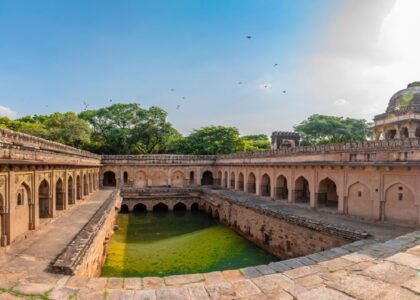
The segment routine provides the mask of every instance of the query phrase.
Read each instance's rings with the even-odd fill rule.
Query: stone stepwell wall
[[[350,242],[366,238],[368,234],[340,226],[328,224],[320,220],[318,221],[279,211],[273,211],[257,203],[245,202],[219,194],[217,189],[170,189],[166,188],[146,189],[130,189],[122,189],[123,202],[131,211],[136,204],[141,203],[150,211],[155,204],[162,203],[168,206],[171,211],[174,205],[179,202],[183,203],[189,208],[192,202],[198,202],[201,209],[218,218],[221,222],[252,242],[281,259],[286,259],[310,254],[341,246]]]
[[[353,231],[345,228],[325,224],[297,216],[273,212],[266,208],[245,204],[222,196],[215,193],[210,190],[204,190],[201,196],[204,207],[208,211],[211,206],[213,216],[218,215],[221,222],[265,250],[282,259],[287,259],[314,253],[341,246],[350,242],[367,237],[366,233]]]
[[[99,276],[102,265],[105,258],[107,243],[113,233],[113,229],[118,211],[121,203],[120,192],[116,190],[107,198],[103,204],[82,229],[51,265],[51,272],[69,275],[85,276],[90,277]]]

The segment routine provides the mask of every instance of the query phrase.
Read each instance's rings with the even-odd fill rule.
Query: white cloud
[[[17,116],[17,113],[8,107],[2,106],[0,104],[0,116],[7,116],[5,117],[13,118]]]
[[[420,19],[417,15],[420,10],[420,0],[371,0],[369,1],[348,1],[336,15],[328,23],[325,28],[319,30],[315,50],[304,59],[297,79],[299,86],[303,86],[307,94],[311,95],[311,101],[316,103],[317,109],[316,113],[323,113],[372,119],[374,115],[385,111],[388,101],[394,92],[405,87],[409,82],[420,80],[420,40],[417,32],[420,27]]]
[[[345,99],[341,98],[339,99],[338,99],[333,103],[336,105],[341,106],[349,104],[347,103],[349,102]]]

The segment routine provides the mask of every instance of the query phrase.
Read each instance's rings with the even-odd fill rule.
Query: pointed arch
[[[347,214],[350,215],[357,216],[365,218],[373,218],[374,214],[374,205],[373,200],[371,196],[371,192],[368,186],[359,181],[358,181],[348,186],[347,197]]]
[[[77,200],[81,200],[82,198],[82,185],[80,176],[79,173],[76,177],[76,192]]]
[[[238,190],[241,191],[245,191],[244,188],[244,176],[243,172],[239,172],[238,179]]]
[[[288,192],[287,179],[284,175],[279,175],[276,180],[276,199],[281,200],[287,200],[288,198],[289,190]]]
[[[146,173],[143,171],[138,171],[135,173],[135,177],[134,186],[138,188],[142,188],[147,186],[147,180]]]
[[[232,170],[230,177],[230,187],[231,189],[235,189],[235,177],[236,177],[234,172]]]
[[[270,197],[271,195],[271,182],[270,177],[266,172],[261,178],[261,196],[266,196]]]
[[[208,171],[206,171],[202,174],[201,185],[213,185],[213,174],[212,172],[207,170]]]
[[[253,172],[250,172],[248,175],[248,181],[247,192],[255,194],[256,192],[256,177]]]
[[[418,215],[418,209],[415,202],[415,196],[412,190],[405,184],[401,182],[397,182],[390,186],[385,190],[384,217],[386,221],[409,224],[413,225],[417,223]]]
[[[44,178],[39,185],[38,192],[39,215],[39,218],[50,218],[52,214],[51,211],[52,207],[51,206],[50,185]]]
[[[55,187],[56,206],[56,210],[64,210],[65,206],[64,199],[65,201],[65,194],[63,181],[60,177],[56,182]]]
[[[73,177],[70,175],[68,178],[68,183],[67,187],[68,189],[67,193],[68,197],[68,203],[70,204],[74,204],[75,202],[74,188]]]
[[[309,204],[310,200],[310,193],[309,184],[308,180],[303,176],[299,176],[295,181],[295,188],[293,191],[293,198],[295,202],[305,203]]]
[[[338,201],[337,186],[335,182],[329,177],[325,178],[319,182],[318,188],[318,192],[316,196],[317,203],[318,207],[323,206],[336,209],[338,208]]]
[[[116,177],[114,172],[112,171],[108,171],[104,173],[103,178],[103,186],[106,187],[116,187]]]
[[[185,184],[185,176],[183,172],[179,170],[178,170],[174,172],[171,177],[171,185],[174,187],[183,187]]]

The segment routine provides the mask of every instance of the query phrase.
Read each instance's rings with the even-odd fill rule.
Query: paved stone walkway
[[[6,278],[17,279],[24,278],[29,281],[34,280],[38,282],[50,282],[59,276],[44,271],[48,268],[50,262],[56,258],[87,222],[102,204],[105,199],[111,194],[112,190],[102,190],[94,193],[86,200],[79,201],[75,206],[68,210],[62,212],[60,216],[54,219],[49,223],[44,225],[29,235],[28,239],[11,245],[5,256],[0,258],[0,278]]]
[[[90,278],[56,275],[43,271],[51,258],[55,257],[54,252],[66,244],[62,239],[70,240],[70,235],[75,232],[65,227],[73,227],[74,217],[84,215],[85,221],[89,218],[87,210],[94,210],[94,203],[107,197],[99,191],[92,199],[69,211],[60,219],[46,226],[26,241],[26,246],[34,245],[34,249],[26,249],[20,244],[11,249],[10,262],[2,259],[0,271],[0,299],[155,299],[160,300],[195,299],[199,300],[214,299],[297,299],[301,300],[314,299],[420,299],[420,231],[414,231],[383,242],[378,242],[370,239],[358,241],[336,248],[306,256],[238,270],[219,271],[210,273],[169,276],[161,278],[155,277],[133,278]],[[43,252],[42,241],[45,238],[51,239],[55,245],[46,245]],[[64,237],[64,231],[69,235]]]

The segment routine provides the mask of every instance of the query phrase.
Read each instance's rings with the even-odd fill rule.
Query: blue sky
[[[57,111],[82,111],[85,101],[91,109],[108,105],[111,98],[115,102],[136,102],[146,107],[156,105],[168,111],[170,120],[176,128],[185,133],[202,126],[219,124],[238,127],[243,134],[287,130],[311,114],[327,112],[313,94],[310,81],[329,64],[325,63],[314,70],[306,69],[326,54],[333,56],[329,30],[343,18],[337,18],[346,12],[350,1],[316,0],[201,0],[76,1],[0,1],[0,103],[3,113],[18,117],[30,114],[45,114]],[[371,27],[379,26],[394,7],[395,1],[384,1],[391,3],[382,9],[376,24],[366,24]],[[338,91],[329,101],[345,104],[351,103],[352,99]],[[385,109],[387,99],[383,99],[374,112]],[[348,28],[342,28],[343,32],[331,33],[331,38],[343,36]],[[340,80],[339,74],[332,74],[327,80]],[[363,8],[377,14],[378,7]],[[401,82],[395,82],[390,88],[400,87]],[[349,15],[349,21],[357,21],[356,16]],[[368,12],[365,19],[376,19]],[[383,6],[380,1],[373,1],[378,6]],[[388,97],[393,90],[386,90]],[[310,77],[301,76],[309,73]]]

